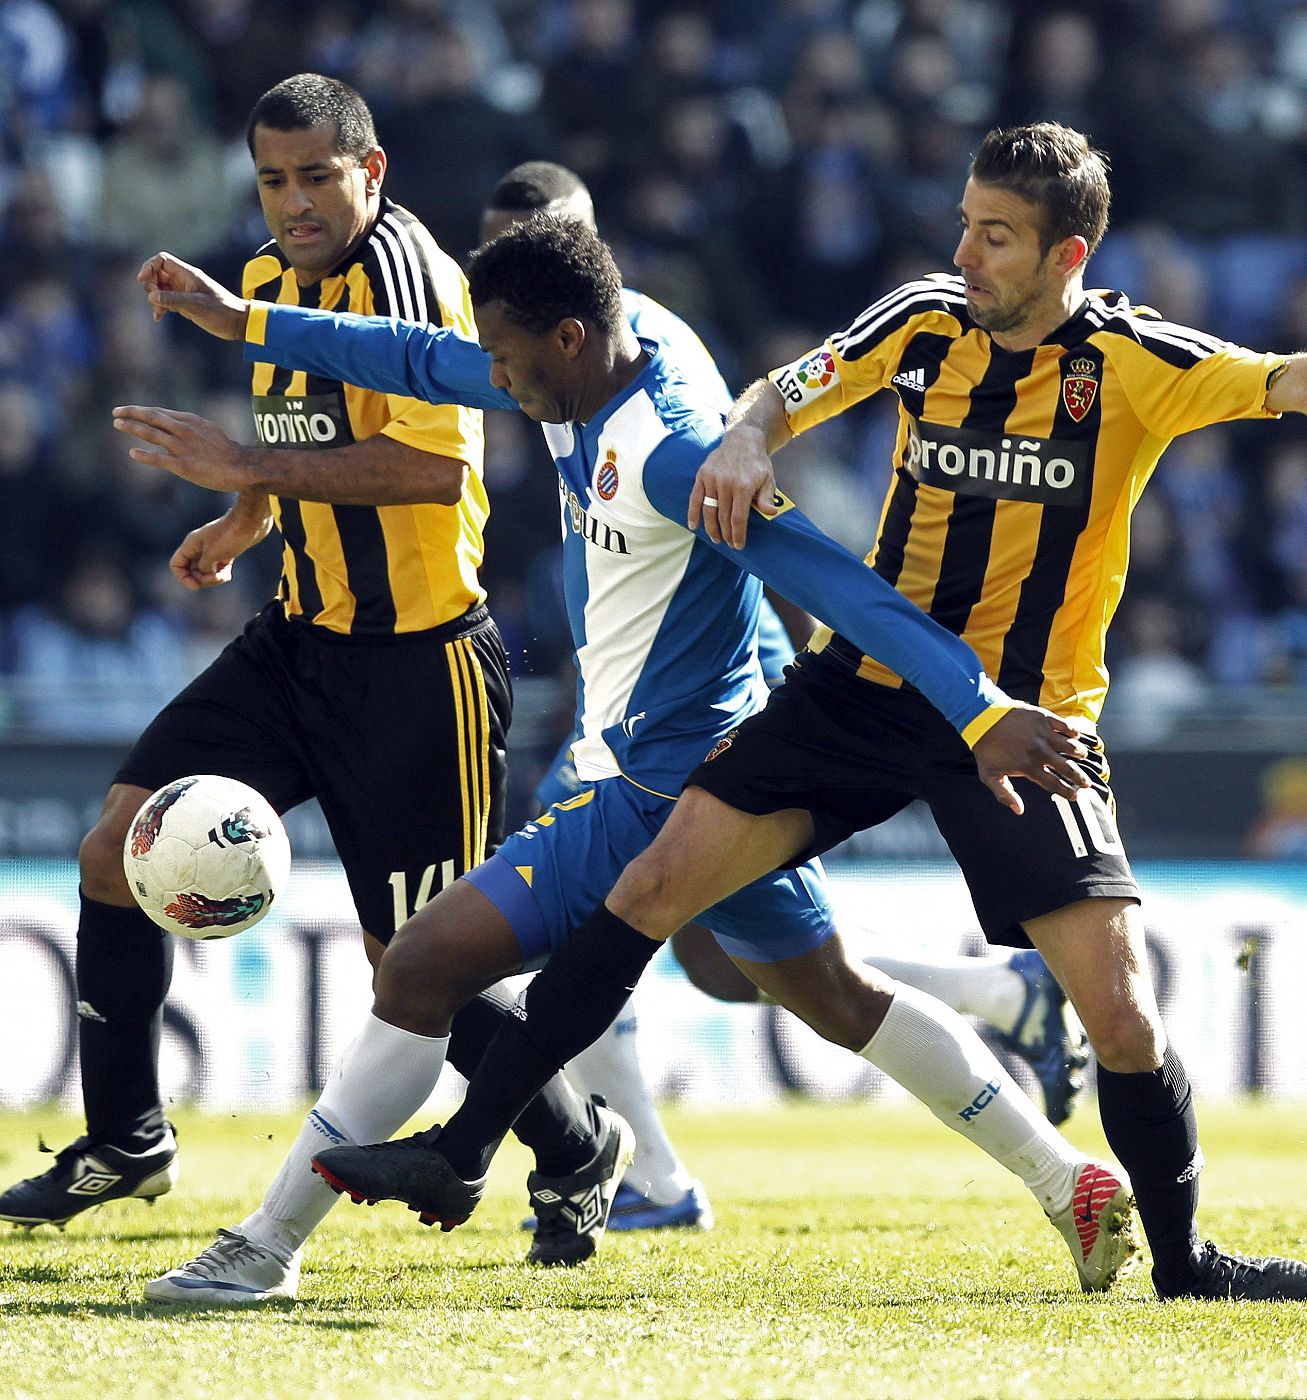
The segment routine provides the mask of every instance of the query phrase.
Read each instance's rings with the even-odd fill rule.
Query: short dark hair
[[[543,210],[556,201],[570,198],[579,193],[589,196],[589,192],[583,181],[572,170],[553,162],[533,160],[518,165],[503,175],[492,191],[486,203],[487,208],[510,211]]]
[[[536,334],[543,334],[568,317],[588,322],[607,334],[622,324],[621,277],[608,245],[593,231],[578,221],[549,214],[536,214],[479,248],[470,258],[468,275],[470,294],[474,308],[498,301],[511,321]]]
[[[284,80],[263,94],[254,105],[247,122],[246,140],[250,153],[254,155],[254,131],[258,125],[281,131],[301,130],[329,122],[334,125],[337,135],[336,151],[360,162],[379,145],[373,117],[363,97],[353,88],[337,79],[315,73],[301,73]]]
[[[1042,215],[1041,250],[1045,253],[1060,240],[1075,235],[1084,236],[1091,254],[1097,247],[1107,227],[1110,202],[1107,155],[1092,148],[1084,134],[1057,123],[1045,122],[989,131],[971,165],[971,176],[978,182],[1005,188],[1038,207]]]

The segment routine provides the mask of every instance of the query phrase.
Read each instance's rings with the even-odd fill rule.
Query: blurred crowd
[[[561,160],[586,178],[628,284],[664,301],[698,328],[735,388],[815,344],[889,286],[920,271],[951,268],[958,198],[978,136],[991,125],[1053,117],[1087,131],[1113,161],[1114,225],[1088,277],[1183,321],[1260,348],[1307,348],[1307,5],[1281,0],[1110,0],[1067,6],[1045,0],[315,0],[0,0],[0,730],[128,738],[271,594],[279,561],[272,545],[239,562],[235,584],[192,596],[172,582],[166,560],[186,530],[224,508],[217,497],[132,463],[108,424],[111,405],[138,401],[197,410],[249,441],[248,384],[240,355],[181,324],[155,325],[134,278],[142,259],[163,247],[234,283],[244,260],[265,238],[243,133],[247,111],[264,89],[297,70],[327,71],[357,86],[371,104],[391,163],[385,192],[417,213],[455,257],[470,251],[483,199],[505,169],[533,156]],[[1113,721],[1123,736],[1159,737],[1218,693],[1285,694],[1307,684],[1307,424],[1212,429],[1175,444],[1136,513],[1131,578],[1113,646]],[[497,413],[487,428],[492,517],[484,579],[519,673],[561,674],[568,656],[558,599],[555,487],[530,423]],[[798,441],[777,462],[785,483],[822,524],[860,553],[869,544],[888,472],[894,405],[875,402]]]

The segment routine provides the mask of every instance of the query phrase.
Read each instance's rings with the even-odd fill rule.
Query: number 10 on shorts
[[[1124,849],[1113,815],[1100,793],[1091,789],[1081,791],[1074,802],[1054,793],[1051,797],[1066,829],[1074,853],[1078,858],[1088,855],[1090,846],[1099,853],[1110,855],[1124,855]]]

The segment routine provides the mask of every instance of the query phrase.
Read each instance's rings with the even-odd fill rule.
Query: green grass
[[[1141,1269],[1107,1298],[1081,1296],[1063,1246],[1018,1184],[914,1107],[792,1105],[770,1111],[667,1114],[683,1156],[708,1184],[720,1221],[714,1233],[609,1236],[600,1257],[579,1270],[546,1272],[523,1267],[524,1155],[515,1147],[500,1154],[488,1199],[471,1223],[446,1237],[423,1229],[400,1206],[338,1207],[309,1246],[300,1301],[241,1313],[146,1307],[141,1284],[207,1245],[216,1226],[238,1222],[258,1198],[299,1122],[288,1117],[180,1117],[185,1168],[180,1188],[155,1207],[118,1202],[75,1222],[66,1230],[0,1234],[0,1398],[57,1397],[410,1397],[714,1397],[1152,1397],[1307,1396],[1307,1306],[1156,1303]],[[1204,1228],[1230,1248],[1307,1254],[1307,1120],[1299,1106],[1253,1106],[1205,1111]],[[79,1130],[66,1116],[0,1114],[0,1178],[6,1183],[51,1161],[34,1153],[38,1131],[59,1145]],[[1077,1143],[1103,1150],[1092,1107],[1069,1125]]]

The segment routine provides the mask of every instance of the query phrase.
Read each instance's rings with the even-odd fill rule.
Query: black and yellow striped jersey
[[[1091,292],[1075,314],[1032,350],[1005,351],[970,320],[961,277],[938,275],[903,285],[874,303],[820,348],[769,376],[784,398],[789,428],[798,434],[885,387],[897,392],[901,409],[892,476],[868,564],[942,625],[965,638],[1008,695],[1095,722],[1106,694],[1105,636],[1124,589],[1131,512],[1167,443],[1183,432],[1231,419],[1272,417],[1264,407],[1268,376],[1284,357],[1254,353],[1169,322],[1114,292]],[[822,627],[809,646],[867,679],[896,687],[900,678]]]
[[[481,412],[452,405],[435,406],[257,362],[253,370],[253,407],[259,442],[268,447],[331,449],[382,433],[402,443],[467,463],[467,481],[459,504],[337,505],[273,497],[273,512],[284,542],[280,598],[288,615],[340,633],[375,634],[418,632],[450,621],[485,600],[477,577],[489,509],[483,481],[483,433]],[[463,272],[409,212],[383,198],[377,223],[348,259],[314,285],[303,287],[272,241],[245,265],[242,290],[246,298],[283,304],[390,316],[451,326],[464,335],[477,337]]]

